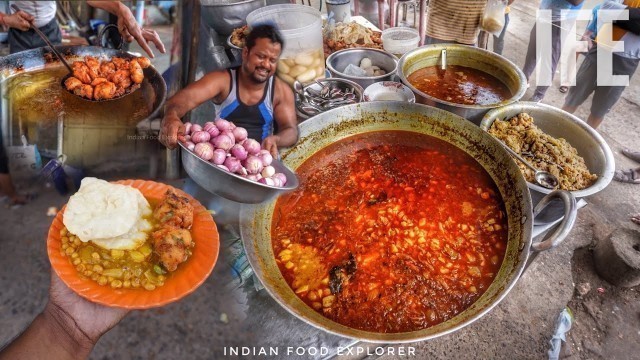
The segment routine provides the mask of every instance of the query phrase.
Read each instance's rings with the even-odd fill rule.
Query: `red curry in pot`
[[[454,103],[468,105],[486,105],[497,104],[512,97],[512,94],[508,87],[497,78],[480,70],[468,67],[456,65],[448,65],[444,71],[440,66],[432,66],[420,69],[410,74],[407,78],[410,84],[420,91],[438,99]]]
[[[343,325],[372,332],[407,332],[423,329],[450,319],[467,308],[485,292],[495,277],[503,260],[507,239],[507,217],[499,191],[486,171],[473,158],[451,144],[426,135],[403,131],[380,131],[356,135],[334,143],[315,154],[296,170],[302,184],[297,190],[279,198],[276,204],[272,224],[272,243],[277,262],[284,278],[301,300],[323,315]]]

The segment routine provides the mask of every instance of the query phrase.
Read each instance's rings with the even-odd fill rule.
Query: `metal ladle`
[[[498,141],[509,153],[515,157],[521,162],[534,171],[534,178],[536,183],[543,187],[550,189],[555,189],[559,184],[558,179],[552,174],[546,171],[542,171],[537,169],[528,162],[512,149],[501,141],[499,139]]]

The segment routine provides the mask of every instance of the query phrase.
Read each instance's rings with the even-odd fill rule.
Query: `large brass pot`
[[[471,123],[446,111],[423,105],[398,102],[371,102],[351,105],[331,110],[311,118],[300,125],[300,140],[294,147],[284,150],[282,160],[294,170],[315,153],[334,142],[355,134],[383,130],[404,130],[430,135],[453,144],[475,158],[488,172],[496,184],[504,200],[508,219],[508,242],[504,261],[493,283],[477,301],[464,311],[447,321],[423,330],[403,333],[376,333],[354,329],[334,322],[315,311],[299,299],[283,278],[275,260],[271,240],[271,224],[275,201],[254,206],[243,206],[241,213],[241,232],[248,259],[255,273],[271,296],[292,314],[312,325],[337,335],[379,343],[410,342],[434,338],[457,330],[479,319],[501,301],[515,284],[532,255],[539,251],[554,247],[568,234],[576,218],[575,198],[568,192],[557,191],[550,194],[533,209],[527,184],[515,162],[496,140]],[[532,243],[531,236],[534,216],[553,198],[561,198],[565,205],[565,216],[563,222],[549,238],[542,242]]]
[[[398,63],[398,75],[402,82],[416,94],[416,102],[433,106],[451,112],[467,119],[478,125],[486,113],[490,110],[517,102],[526,92],[527,82],[523,72],[512,62],[505,58],[492,52],[474,47],[455,44],[435,44],[417,48],[405,54]],[[506,85],[512,93],[512,97],[499,103],[486,105],[467,105],[450,102],[433,97],[415,88],[406,78],[419,69],[434,66],[442,66],[443,50],[446,50],[446,65],[456,65],[468,67],[480,70],[495,77]]]

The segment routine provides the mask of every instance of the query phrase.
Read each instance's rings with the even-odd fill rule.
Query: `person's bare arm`
[[[125,309],[113,308],[89,302],[72,292],[59,278],[52,269],[49,301],[41,314],[36,317],[25,332],[0,351],[0,360],[19,359],[74,359],[87,358],[94,346],[101,336],[113,327],[129,312]]]
[[[293,93],[289,86],[278,78],[276,78],[274,102],[274,117],[278,125],[278,133],[270,136],[263,140],[262,147],[270,152],[276,159],[278,155],[278,147],[287,147],[293,145],[297,142],[298,138],[297,116],[295,110],[295,102]]]
[[[226,70],[212,72],[206,75],[201,79],[191,84],[179,91],[166,102],[165,109],[165,114],[162,123],[159,141],[170,149],[174,149],[177,145],[178,137],[184,136],[184,126],[181,120],[187,113],[206,101],[222,94],[229,85],[229,74]]]
[[[153,30],[142,28],[136,21],[135,17],[127,6],[118,1],[96,1],[88,0],[87,3],[91,6],[104,10],[118,17],[118,21],[117,23],[119,31],[125,41],[129,42],[136,41],[150,57],[154,57],[153,52],[147,43],[152,42],[158,50],[162,53],[166,52],[164,45],[160,39],[159,35]]]

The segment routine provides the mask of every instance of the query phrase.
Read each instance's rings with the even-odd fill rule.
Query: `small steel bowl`
[[[364,90],[360,85],[352,81],[344,79],[331,77],[332,78],[319,79],[305,86],[304,89],[305,94],[308,94],[308,88],[316,91],[320,91],[321,87],[317,82],[324,84],[337,86],[340,89],[344,91],[348,89],[353,89],[353,91],[356,96],[355,102],[358,103],[362,102]],[[295,94],[296,98],[296,108],[299,116],[305,119],[312,116],[317,115],[317,113],[311,113],[304,110],[301,106],[301,100],[298,94]],[[339,107],[345,105],[340,105],[333,108]],[[327,109],[321,112],[331,110]]]
[[[287,182],[284,187],[279,187],[262,184],[242,177],[224,170],[209,162],[199,157],[193,152],[187,149],[183,144],[179,143],[181,150],[181,156],[183,167],[189,176],[201,187],[210,192],[232,201],[248,204],[256,204],[268,201],[275,197],[287,192],[291,191],[297,188],[299,184],[296,174],[275,158],[271,164],[275,169],[277,173],[284,173],[287,179]]]
[[[367,48],[348,48],[332,53],[326,60],[326,67],[331,72],[332,77],[346,79],[354,82],[360,85],[363,89],[374,83],[382,81],[392,81],[397,70],[398,60],[395,56],[382,50]],[[387,72],[385,75],[360,77],[358,76],[347,75],[343,72],[350,63],[358,67],[363,58],[371,58],[372,64],[379,67]]]

